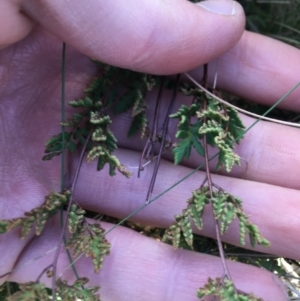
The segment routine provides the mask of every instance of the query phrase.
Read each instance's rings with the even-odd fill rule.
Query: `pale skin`
[[[1,171],[0,219],[21,217],[24,212],[40,205],[48,191],[60,189],[60,159],[56,158],[50,163],[41,160],[45,140],[59,132],[60,107],[61,57],[62,40],[67,41],[66,99],[82,97],[82,90],[96,72],[96,67],[87,56],[91,56],[111,64],[136,70],[158,74],[173,74],[194,69],[192,74],[200,81],[202,73],[200,66],[210,61],[211,77],[218,57],[219,87],[256,102],[271,105],[299,81],[300,50],[277,41],[244,31],[244,15],[240,6],[235,3],[235,14],[231,16],[214,14],[186,1],[125,1],[89,1],[89,7],[82,1],[1,1],[0,60],[0,98],[1,126],[0,161]],[[258,250],[299,260],[300,188],[299,129],[260,121],[247,135],[237,150],[241,157],[248,162],[248,167],[235,168],[231,177],[224,175],[212,175],[216,183],[244,200],[244,209],[271,244],[271,248]],[[89,259],[80,259],[76,266],[79,275],[89,277],[91,285],[101,285],[102,300],[173,300],[196,301],[195,292],[208,279],[222,276],[222,266],[219,258],[175,249],[170,246],[145,237],[120,226],[106,237],[112,243],[112,255],[107,258],[99,275],[95,275]],[[152,169],[151,163],[139,179],[135,176],[128,180],[119,175],[112,179],[104,172],[96,173],[94,164],[83,163],[75,198],[84,208],[118,217],[124,217],[143,204]],[[20,268],[2,280],[25,282],[35,280],[42,269],[51,263],[54,253],[44,253],[57,245],[60,228],[58,219],[52,219],[40,237],[36,238],[33,233],[23,240],[19,240],[17,231],[0,236],[1,255],[0,270],[3,274],[44,254],[42,258]],[[180,213],[191,191],[199,186],[204,176],[200,171],[132,218],[142,223],[167,228],[172,222],[174,215]],[[281,284],[272,274],[246,265],[230,262],[229,267],[237,288],[268,300],[282,301],[287,299]],[[113,126],[120,143],[119,158],[127,166],[137,166],[139,153],[143,145],[137,137],[130,141],[124,139],[129,116],[123,115],[113,120]],[[167,155],[161,165],[154,193],[160,193],[200,164],[194,154],[184,165],[175,168]],[[281,107],[300,112],[300,88],[285,100]],[[203,235],[214,237],[214,227],[209,210],[205,214]],[[223,238],[227,242],[238,245],[238,227],[233,226]],[[68,260],[63,250],[58,265],[59,275],[68,265]],[[77,163],[76,158],[70,161],[68,182]],[[61,276],[71,282],[75,279],[70,269]],[[153,105],[156,93],[149,95],[149,102]],[[245,124],[250,125],[254,120],[243,117]],[[43,276],[42,280],[50,285],[49,279]],[[187,101],[179,97],[178,105]],[[108,230],[112,225],[104,224]]]

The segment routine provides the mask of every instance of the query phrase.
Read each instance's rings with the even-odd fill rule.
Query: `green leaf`
[[[105,134],[106,134],[106,143],[107,149],[108,149],[110,153],[117,149],[117,140],[113,133],[109,130],[107,130]]]
[[[213,111],[220,111],[222,110],[220,102],[215,98],[212,98],[210,95],[206,94],[206,98],[207,97],[209,101],[208,100],[207,108]]]
[[[96,142],[102,142],[106,140],[108,138],[106,137],[108,136],[104,135],[103,130],[102,128],[97,128],[93,131],[92,136],[92,140]]]
[[[70,152],[73,153],[75,152],[76,148],[77,145],[73,142],[75,141],[69,140],[67,144],[67,147]]]
[[[100,295],[95,293],[100,289],[100,286],[89,287],[85,287],[89,280],[88,278],[82,277],[83,278],[78,278],[73,285],[68,285],[67,281],[59,279],[56,281],[57,293],[61,300],[68,301],[80,300],[85,301],[100,301]]]
[[[115,176],[116,174],[115,170],[116,168],[116,164],[115,166],[114,162],[109,161],[109,175],[111,176]]]
[[[183,213],[181,217],[180,218],[176,218],[176,221],[180,227],[186,242],[192,249],[193,245],[193,234],[190,220],[189,219],[189,211],[187,210],[185,211],[183,211]]]
[[[175,249],[177,249],[179,246],[181,238],[181,227],[176,223],[174,223],[166,230],[162,239],[163,242],[166,242],[171,241],[174,248]]]
[[[152,75],[150,74],[146,74],[141,78],[143,78],[143,82],[144,82],[148,91],[150,91],[156,86],[160,83],[160,78]]]
[[[110,243],[106,239],[104,235],[105,231],[100,224],[90,224],[85,223],[78,225],[75,233],[73,233],[67,242],[65,247],[73,249],[73,254],[76,258],[80,253],[84,253],[88,257],[92,258],[93,263],[95,272],[98,273],[101,269],[104,257],[110,253]]]
[[[198,138],[197,139],[194,135],[193,137],[192,135],[191,140],[192,145],[197,152],[200,156],[204,157],[205,153],[204,154],[204,149],[202,145],[199,141]]]
[[[148,108],[147,104],[144,99],[144,95],[139,90],[137,91],[136,92],[134,104],[131,115],[134,117],[138,115],[139,114],[144,113],[147,108]]]
[[[119,161],[116,156],[112,155],[111,154],[108,158],[109,168],[109,172],[110,176],[114,176],[116,173],[115,174],[115,169],[121,165]]]
[[[186,129],[186,125],[184,120],[183,123],[179,125],[180,130],[177,132],[176,137],[180,139],[176,147],[172,150],[174,155],[174,164],[177,165],[185,158],[190,158],[191,148],[194,147],[198,154],[202,156],[204,156],[204,149],[199,141],[200,136],[201,137],[198,133],[199,126],[201,125],[201,121],[198,122],[190,126],[188,126],[188,130],[185,130],[181,129],[182,125]]]
[[[217,170],[221,169],[224,165],[227,172],[230,172],[235,164],[240,165],[240,157],[236,154],[234,153],[232,148],[227,144],[226,145],[226,141],[222,140],[218,135],[216,138],[215,136],[215,142],[219,149],[220,150],[218,163],[217,166]]]
[[[51,160],[52,158],[61,154],[63,145],[62,143],[63,139],[63,136],[61,132],[60,134],[52,137],[45,143],[45,147],[46,147],[45,151],[46,155],[44,156],[43,156],[42,160],[47,161],[47,160]],[[65,132],[64,133],[64,142],[67,144],[71,136],[71,133]]]
[[[35,300],[44,301],[49,301],[49,296],[46,288],[45,285],[38,282],[27,282],[29,283],[19,284],[19,287],[20,291],[18,291],[11,295],[7,297],[6,301],[37,301]]]
[[[72,118],[71,118],[66,121],[61,122],[60,124],[65,127],[73,127],[79,125],[84,116],[83,115],[85,114],[73,114]]]
[[[8,228],[9,222],[8,220],[0,220],[0,234],[2,234],[6,233]]]
[[[62,150],[62,143],[59,143],[52,145],[47,148],[46,151],[47,152],[51,153],[53,152],[57,152]]]
[[[190,96],[194,96],[195,99],[197,99],[197,103],[201,103],[203,99],[204,92],[200,89],[196,87],[195,86],[194,84],[186,82],[182,82],[184,83],[180,83],[180,90],[183,95]]]
[[[105,156],[106,155],[106,151],[104,150],[102,146],[95,146],[88,152],[87,157],[87,162],[89,163],[95,159],[101,156]]]
[[[69,101],[68,104],[73,107],[79,107],[86,108],[84,107],[93,108],[94,105],[93,100],[88,97],[84,97],[86,98],[75,100]]]
[[[187,105],[182,105],[176,113],[170,115],[170,118],[175,118],[180,119],[179,128],[182,129],[181,126],[186,125],[184,126],[188,126],[190,121],[191,117],[195,117],[198,110],[200,106],[201,105],[197,103],[193,103],[190,107],[185,106]]]
[[[99,89],[101,86],[103,82],[103,78],[101,77],[96,77],[88,86],[84,91],[85,93],[89,93],[94,92],[94,91]]]
[[[176,137],[176,138],[181,139],[185,139],[189,137],[189,132],[184,130],[179,130],[178,132],[177,130]]]
[[[104,116],[98,112],[95,112],[91,111],[90,114],[90,122],[91,124],[100,125],[107,125],[111,123],[111,120],[109,116],[107,115]]]
[[[57,134],[59,135],[56,135],[52,137],[45,143],[45,147],[47,148],[48,147],[62,142],[62,134]]]
[[[58,144],[61,144],[63,139],[61,138],[63,137],[62,133],[59,134],[52,137],[45,143],[46,151],[47,153],[47,149],[52,147]],[[64,140],[67,141],[70,137],[71,134],[67,132],[64,132]]]
[[[120,164],[117,166],[118,171],[122,174],[127,178],[131,177],[133,173],[128,170],[124,165]]]
[[[192,250],[193,248],[193,235],[192,230],[191,223],[189,219],[189,210],[184,209],[186,210],[183,210],[182,214],[175,216],[175,222],[166,230],[162,239],[163,242],[166,242],[171,241],[174,248],[177,249],[180,245],[182,237],[183,237],[185,241]]]
[[[70,210],[68,217],[68,228],[69,232],[73,234],[73,233],[77,232],[79,227],[81,227],[81,223],[83,222],[85,213],[85,210],[84,210],[75,204],[72,204]]]
[[[98,159],[97,167],[97,171],[98,171],[102,170],[107,162],[107,157],[105,156],[99,156]]]
[[[227,113],[229,117],[228,127],[228,131],[232,134],[238,144],[243,137],[245,133],[245,127],[243,124],[241,119],[239,118],[238,113],[234,108],[230,107],[226,107]]]
[[[214,120],[218,122],[222,122],[223,121],[227,122],[229,119],[229,117],[225,115],[220,111],[218,111],[211,107],[209,107],[205,110],[201,110],[200,112],[197,112],[197,118],[199,119],[205,117],[208,119],[206,120]]]
[[[61,154],[61,152],[53,152],[55,153],[48,154],[42,157],[42,160],[45,161],[51,160],[52,158]]]
[[[114,109],[114,114],[119,114],[125,112],[131,108],[134,104],[136,96],[136,90],[126,92],[124,96],[122,96],[117,104]]]
[[[203,223],[202,216],[203,210],[202,212],[198,210],[197,211],[197,206],[193,204],[191,204],[189,208],[189,211],[192,218],[196,226],[199,230],[202,230],[203,226]]]
[[[249,233],[250,242],[252,247],[255,247],[256,243],[260,245],[266,246],[270,246],[270,242],[263,237],[260,232],[257,226],[249,222],[248,221],[246,226]]]
[[[192,135],[191,140],[192,138],[192,144],[195,149],[200,156],[204,157],[205,154],[204,149],[202,145],[199,140],[202,138],[202,137],[203,136],[198,133],[199,129],[202,124],[202,121],[199,121],[194,124],[190,126],[190,131]]]
[[[25,217],[16,218],[8,220],[0,220],[0,225],[2,225],[2,231],[8,232],[17,227],[21,227],[20,236],[21,238],[25,238],[29,233],[35,223],[35,233],[37,236],[41,234],[47,221],[51,216],[57,212],[58,208],[60,208],[62,204],[68,203],[70,196],[70,191],[67,190],[62,194],[54,192],[50,192],[45,198],[44,203],[40,206],[29,211],[24,213]]]
[[[178,142],[178,145],[172,150],[174,155],[174,164],[177,165],[181,162],[183,158],[189,158],[191,151],[192,144],[191,139],[186,139]]]
[[[79,131],[80,135],[86,138],[88,137],[90,131],[88,130],[90,129],[82,128],[78,128],[78,133]]]
[[[253,294],[249,294],[241,292],[235,289],[235,287],[232,281],[228,279],[223,280],[222,282],[220,278],[213,279],[209,278],[207,283],[203,287],[198,289],[197,293],[197,297],[200,299],[206,296],[211,296],[218,297],[218,300],[223,301],[264,301],[260,298],[256,298]]]
[[[130,128],[129,128],[127,136],[130,137],[137,133],[139,130],[141,133],[141,137],[142,139],[145,135],[148,122],[147,118],[145,113],[141,113],[133,117],[133,119]]]

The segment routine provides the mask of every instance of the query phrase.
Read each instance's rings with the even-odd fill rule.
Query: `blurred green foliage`
[[[247,16],[246,29],[255,32],[270,36],[300,48],[300,38],[299,40],[300,32],[300,0],[237,0],[243,7]]]

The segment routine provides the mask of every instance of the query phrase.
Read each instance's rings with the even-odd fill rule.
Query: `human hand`
[[[17,217],[41,204],[46,194],[52,190],[59,190],[60,172],[60,159],[55,159],[50,163],[37,160],[43,155],[43,145],[46,139],[59,131],[60,111],[60,64],[61,41],[38,26],[26,39],[6,49],[1,52],[1,104],[2,126],[1,160],[3,185],[1,200],[1,219]],[[99,42],[86,35],[91,30],[75,30],[71,23],[58,23],[63,19],[59,13],[66,10],[52,0],[44,7],[24,1],[24,10],[40,23],[73,46],[84,53],[116,65],[160,74],[181,72],[205,63],[231,48],[237,41],[242,33],[243,18],[241,9],[236,5],[237,13],[234,17],[212,15],[186,2],[171,6],[178,15],[173,20],[181,31],[174,30],[173,23],[164,21],[169,15],[158,18],[165,26],[160,37],[149,38],[142,30],[148,29],[146,21],[144,27],[139,27],[141,42],[132,57],[134,41],[130,41],[130,54],[120,51],[128,48],[121,44],[114,53],[112,44],[104,43],[105,37],[114,36],[113,46],[128,42],[128,36],[120,42],[124,35],[113,27],[113,36],[105,31],[111,23],[102,23]],[[297,207],[299,164],[297,130],[277,125],[260,122],[246,137],[239,147],[239,153],[249,164],[244,180],[237,179],[243,174],[243,170],[236,170],[233,178],[215,176],[217,183],[244,200],[245,210],[273,245],[267,251],[278,255],[299,259],[297,230],[298,226]],[[78,264],[79,274],[89,277],[92,285],[101,284],[102,297],[113,300],[137,300],[143,296],[143,300],[195,300],[195,290],[209,278],[222,275],[222,268],[218,258],[181,250],[175,251],[169,246],[141,236],[127,229],[117,228],[107,237],[112,244],[112,255],[107,258],[99,275],[95,275],[89,261],[82,258]],[[239,43],[230,51],[219,59],[218,67],[220,87],[258,102],[272,103],[284,94],[299,80],[296,68],[300,59],[298,50],[275,41],[245,32]],[[145,190],[151,174],[151,165],[140,178],[124,179],[118,175],[114,178],[107,177],[101,173],[95,175],[94,165],[83,165],[76,190],[76,200],[85,208],[119,217],[123,217],[144,203]],[[53,219],[40,237],[36,238],[32,235],[20,242],[17,231],[0,236],[2,251],[1,269],[4,273],[16,266],[20,266],[42,254],[46,255],[33,262],[30,268],[17,269],[8,279],[20,282],[35,280],[40,271],[52,261],[53,253],[44,254],[57,244],[60,227],[59,222]],[[172,223],[173,216],[180,211],[191,190],[196,189],[204,176],[199,173],[171,191],[135,216],[135,220],[155,226],[166,227]],[[230,263],[231,274],[238,288],[270,300],[285,300],[284,295],[273,275],[255,268],[235,263]],[[77,98],[96,71],[95,67],[87,57],[68,47],[66,88],[67,99]],[[128,166],[137,165],[138,152],[141,148],[140,140],[124,141],[128,116],[124,115],[113,121],[122,149],[117,154]],[[155,190],[161,192],[189,172],[189,167],[175,167],[167,161],[162,162]],[[300,94],[298,90],[283,103],[286,108],[295,109]],[[204,221],[204,235],[215,236],[209,213]],[[223,237],[225,241],[238,244],[237,228],[233,228]],[[75,12],[81,12],[76,3],[72,3],[73,13],[68,14],[80,25],[85,23],[75,20]],[[62,251],[59,263],[61,272],[67,264],[68,260]],[[199,165],[194,156],[186,164],[191,167]],[[67,271],[62,278],[74,280],[73,272]],[[165,41],[163,32],[173,33],[172,39]],[[202,26],[201,12],[208,28],[194,29]],[[226,26],[216,27],[217,19],[222,24],[226,22]],[[244,118],[247,124],[251,123],[250,118]],[[188,15],[190,23],[182,17]],[[128,32],[134,32],[135,28],[129,28]],[[86,26],[95,26],[93,21]],[[164,11],[156,6],[157,12]],[[145,287],[150,287],[149,291],[145,292]],[[278,176],[286,173],[285,178]],[[140,56],[149,47],[149,51]]]

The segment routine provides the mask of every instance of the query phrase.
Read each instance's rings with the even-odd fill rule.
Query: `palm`
[[[7,179],[14,178],[19,179],[18,183],[14,183],[18,188],[18,192],[31,193],[25,188],[29,185],[34,185],[40,194],[35,195],[38,199],[43,196],[46,190],[59,188],[59,160],[55,159],[51,164],[38,159],[43,157],[45,141],[59,131],[60,114],[61,66],[61,51],[62,43],[52,36],[44,33],[41,29],[37,31],[24,41],[2,52],[0,60],[3,68],[1,74],[1,109],[2,121],[5,126],[5,130],[2,134],[1,153],[2,166],[6,166],[5,175]],[[66,87],[68,99],[79,95],[92,74],[93,66],[89,59],[75,51],[71,50],[68,53]],[[20,202],[20,210],[29,209],[24,207],[35,206],[39,203],[26,204],[26,202]]]
[[[60,161],[57,157],[51,163],[40,160],[43,155],[45,141],[51,136],[59,132],[60,109],[61,61],[61,41],[38,29],[25,40],[1,53],[1,114],[2,118],[1,151],[2,180],[5,184],[1,194],[2,218],[19,217],[25,212],[41,204],[49,190],[60,190]],[[284,236],[285,230],[289,225],[288,220],[272,218],[271,213],[277,216],[283,211],[289,218],[298,205],[293,200],[299,197],[295,173],[299,171],[295,168],[300,160],[290,155],[291,148],[299,149],[296,130],[290,129],[288,136],[282,126],[264,125],[257,128],[240,148],[241,156],[247,160],[250,166],[246,175],[252,182],[220,176],[216,177],[220,184],[230,188],[233,193],[245,198],[245,210],[252,215],[255,222],[261,226],[266,237],[274,243],[268,251],[297,258],[297,248],[286,249],[285,245],[288,244],[297,226],[297,219],[292,223],[295,227],[289,230],[290,236]],[[101,276],[93,276],[91,267],[85,274],[90,274],[93,283],[108,282],[103,294],[111,294],[110,288],[118,285],[114,276],[108,277],[112,268],[123,275],[119,285],[125,286],[126,273],[121,266],[128,260],[128,256],[137,255],[131,269],[133,275],[129,280],[142,288],[145,282],[139,281],[142,276],[153,284],[157,292],[163,295],[162,287],[155,282],[155,277],[164,277],[160,268],[164,263],[166,275],[171,275],[178,255],[183,261],[181,268],[187,265],[189,272],[194,273],[195,257],[182,251],[175,253],[167,246],[139,237],[125,229],[118,229],[112,235],[111,240],[115,240],[115,249],[117,253],[125,242],[129,244],[126,252],[118,255],[118,259],[108,259]],[[113,179],[100,173],[95,175],[93,166],[83,165],[75,196],[84,208],[117,216],[123,217],[142,204],[152,167],[139,179],[127,180],[119,176]],[[197,188],[200,176],[196,175],[136,216],[136,220],[149,224],[165,227],[171,223],[174,214],[179,213],[191,190]],[[95,72],[95,68],[88,58],[70,49],[67,56],[67,72],[66,83],[67,99],[72,99],[80,96],[84,87]],[[55,244],[55,231],[59,232],[59,226],[53,222],[42,237],[32,241],[21,257],[19,265],[34,257],[34,248],[44,252]],[[186,167],[180,166],[173,174],[172,164],[164,160],[158,176],[157,191],[166,189],[190,170]],[[14,261],[29,240],[20,243],[7,238],[18,235],[14,232],[1,238],[4,243],[3,253],[8,254],[4,269],[9,270],[15,265]],[[275,131],[279,136],[280,146],[270,148],[277,156],[279,151],[290,156],[286,158],[276,157],[276,163],[267,148],[262,150],[259,158],[251,150],[257,148],[262,138],[267,146],[275,140],[267,137]],[[134,150],[141,150],[140,144],[136,141],[129,146],[133,151],[121,151],[119,155],[125,164],[136,167],[138,155]],[[211,272],[219,277],[221,270],[216,259],[205,257],[206,263],[202,267],[215,265]],[[34,279],[39,272],[33,270],[27,275],[16,273],[12,279],[19,281]],[[288,182],[277,176],[282,170],[283,165],[294,174]],[[115,127],[120,137],[125,129],[123,123],[126,117],[115,120]],[[181,299],[193,296],[195,287],[182,289]],[[204,234],[213,236],[213,228],[208,216],[205,221],[206,229]],[[227,241],[237,243],[236,228],[225,237]],[[271,288],[273,283],[269,276],[253,272],[253,284],[256,276],[268,279]],[[233,276],[238,275],[245,267],[234,265]],[[44,264],[51,259],[46,256],[40,261],[35,261],[35,265]],[[188,163],[189,167],[199,165],[194,156]],[[156,274],[152,275],[144,258],[148,258],[152,269]],[[192,286],[198,286],[199,278],[190,280]],[[170,262],[163,261],[164,256],[173,256]],[[263,211],[257,212],[257,203],[264,207]],[[264,168],[259,168],[261,158],[264,158]],[[269,291],[277,297],[278,290]],[[286,199],[288,204],[283,206],[281,200]],[[129,145],[124,139],[122,146]],[[208,276],[204,272],[203,281]],[[179,278],[186,281],[183,274]],[[272,189],[266,183],[273,184]],[[263,130],[264,136],[258,134]],[[10,253],[13,248],[15,256]],[[244,172],[236,171],[236,175]],[[122,240],[117,238],[122,234]],[[246,290],[250,287],[244,286]]]

